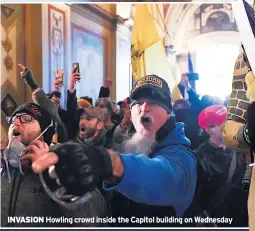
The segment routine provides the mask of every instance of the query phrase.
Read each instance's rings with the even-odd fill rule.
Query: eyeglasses
[[[31,115],[25,114],[21,114],[23,115],[17,115],[12,118],[11,122],[12,124],[18,119],[19,119],[21,123],[27,123],[32,121],[33,117]]]

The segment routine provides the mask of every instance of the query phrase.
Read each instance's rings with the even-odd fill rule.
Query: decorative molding
[[[1,10],[3,14],[6,18],[7,20],[15,11],[16,10],[6,5],[1,5]]]
[[[19,92],[16,89],[12,82],[8,79],[6,79],[2,85],[1,88],[1,109],[2,107],[1,114],[1,124],[7,131],[8,129],[8,125],[6,121],[6,116],[8,116],[8,111],[2,108],[5,103],[3,102],[8,94],[11,95],[12,101],[14,101],[13,106],[14,104],[17,106],[21,104],[19,103],[23,103],[20,98]]]
[[[87,18],[88,19],[93,21],[100,25],[112,30],[114,25],[114,17],[109,13],[102,9],[98,6],[94,4],[73,4],[75,5],[71,5],[71,11],[72,11]]]
[[[115,24],[116,25],[116,29],[120,31],[123,31],[124,33],[128,33],[132,31],[132,27],[131,25],[127,25],[126,22],[127,20],[118,15],[117,16],[116,15],[112,21],[114,25]]]
[[[3,98],[1,101],[1,108],[4,113],[7,117],[11,116],[12,114],[18,106],[16,102],[13,98],[11,94],[9,93],[7,93]]]
[[[16,88],[15,87],[12,82],[8,79],[6,79],[2,85],[1,88],[1,92],[4,91],[5,88],[9,86],[15,91]]]
[[[59,64],[56,64],[57,68],[55,69],[61,69],[65,70],[66,68],[66,57],[65,59],[66,51],[66,15],[65,11],[62,10],[51,5],[48,5],[48,22],[49,50],[49,81],[47,82],[51,85],[49,85],[49,89],[52,89],[53,85],[53,81],[54,75],[53,76],[51,75],[57,71],[53,69],[53,61],[52,56],[54,51],[52,49],[52,43],[60,43],[59,45],[59,49],[60,55],[61,57],[61,51],[63,56],[62,55],[63,59],[62,61],[60,56],[56,62],[60,61],[59,62]],[[51,10],[59,15],[58,19],[55,14],[53,15],[54,19],[55,20],[53,25],[52,26]],[[57,33],[56,38],[54,36],[52,32]],[[52,42],[54,38],[60,40]],[[62,27],[60,24],[61,20],[62,22]]]
[[[26,85],[20,76],[20,69],[16,66],[18,62],[25,64],[26,59],[25,52],[25,42],[26,22],[25,18],[26,14],[26,4],[1,4],[1,12],[8,10],[10,11],[3,13],[2,18],[1,24],[6,33],[6,37],[1,36],[3,41],[6,38],[8,38],[10,32],[14,29],[17,36],[11,40],[13,46],[11,50],[9,50],[7,41],[3,42],[3,46],[5,46],[6,51],[12,52],[13,56],[16,56],[16,58],[13,62],[13,68],[15,70],[11,76],[9,75],[5,76],[5,80],[1,83],[1,103],[5,98],[9,94],[13,98],[9,102],[13,105],[19,105],[23,103],[26,98],[26,93],[27,87]],[[6,132],[8,129],[8,125],[5,120],[6,114],[5,115],[6,109],[4,113],[1,109],[1,111],[1,117],[2,123],[1,121],[2,128],[5,128]],[[5,68],[3,61],[1,64],[1,68]],[[16,84],[11,80],[16,80]],[[15,51],[13,49],[16,47]],[[3,59],[4,57],[2,53]],[[3,135],[3,131],[1,134]]]

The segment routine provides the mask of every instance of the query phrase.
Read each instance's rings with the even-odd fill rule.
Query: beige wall
[[[26,25],[25,27],[26,33],[24,36],[26,42],[25,45],[26,46],[25,55],[26,58],[25,65],[32,71],[37,83],[41,88],[42,86],[42,40],[43,42],[42,33],[42,17],[41,4],[26,4]],[[26,86],[27,95],[26,100],[30,102],[32,102],[32,93],[30,89]]]

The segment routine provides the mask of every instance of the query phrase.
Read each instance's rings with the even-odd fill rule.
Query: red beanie
[[[209,127],[213,125],[215,126],[219,126],[224,122],[226,118],[227,108],[223,105],[213,105],[206,108],[199,114],[198,118],[198,122],[200,127],[203,128]]]

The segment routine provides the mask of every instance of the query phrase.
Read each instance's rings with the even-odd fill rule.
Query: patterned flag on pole
[[[250,4],[249,4],[244,0],[242,1],[237,1],[233,3],[232,4],[233,12],[240,34],[243,46],[244,46],[246,54],[248,58],[253,73],[255,73],[255,14],[254,10]]]

